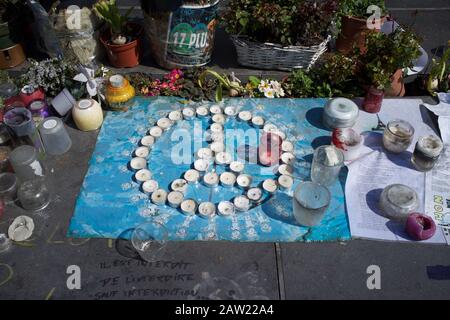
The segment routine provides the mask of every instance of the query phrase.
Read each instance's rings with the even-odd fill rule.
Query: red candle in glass
[[[260,144],[258,150],[259,161],[262,165],[267,166],[271,166],[279,163],[281,152],[282,138],[276,134],[265,132],[262,136],[260,140]]]
[[[19,95],[20,99],[24,105],[24,106],[28,107],[28,105],[32,102],[36,100],[44,100],[45,98],[45,93],[42,88],[35,89],[31,86],[27,85],[22,88],[20,93]]]
[[[384,90],[380,90],[374,87],[370,87],[367,93],[363,102],[362,106],[365,111],[369,113],[378,113],[381,109],[382,102],[384,97]]]

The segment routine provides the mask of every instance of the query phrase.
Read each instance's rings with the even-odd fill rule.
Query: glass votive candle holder
[[[384,131],[383,138],[383,144],[385,149],[393,153],[400,153],[407,150],[411,143],[414,135],[414,129],[411,124],[406,121],[402,120],[393,120],[388,123]]]
[[[325,145],[317,148],[314,153],[311,169],[311,180],[316,183],[320,184],[324,186],[329,186],[333,184],[338,178],[341,169],[344,163],[344,156],[342,151],[333,146],[329,145]]]
[[[21,184],[18,190],[17,195],[19,201],[23,209],[31,211],[37,211],[42,210],[47,207],[50,202],[50,193],[46,186],[44,178],[37,178],[35,179],[26,181]]]
[[[29,145],[23,145],[16,148],[11,152],[9,156],[9,160],[19,180],[24,181],[31,180],[35,178],[44,176],[44,168],[38,159],[38,154],[36,148]]]
[[[149,221],[141,224],[136,227],[133,231],[131,237],[131,241],[133,246],[144,261],[153,262],[161,259],[165,252],[168,238],[168,231],[166,227],[160,223],[153,221]]]
[[[16,199],[18,183],[18,180],[14,173],[6,172],[0,174],[0,199],[4,201],[4,203],[14,202]]]
[[[330,203],[331,195],[327,188],[314,182],[301,182],[294,191],[293,203],[294,217],[299,224],[310,227],[318,225],[321,221]]]
[[[344,161],[350,161],[354,160],[359,157],[361,148],[363,144],[364,139],[362,135],[351,128],[338,128],[333,131],[332,136],[332,144],[342,151],[344,156]]]
[[[412,163],[416,169],[423,172],[431,170],[435,164],[438,160],[443,149],[443,144],[440,138],[433,135],[428,136],[420,137],[417,142],[411,160]]]
[[[402,220],[407,218],[408,214],[412,212],[418,208],[419,204],[419,199],[416,191],[405,185],[399,184],[392,184],[384,188],[381,194],[379,202],[379,206],[382,211],[384,216],[387,218],[395,220]]]

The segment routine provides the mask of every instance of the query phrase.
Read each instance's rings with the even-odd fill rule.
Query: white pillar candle
[[[272,133],[277,131],[278,129],[278,127],[274,124],[270,123],[266,123],[263,128],[264,133],[265,132],[268,132]]]
[[[219,181],[219,177],[217,173],[213,172],[209,172],[204,175],[203,180],[204,184],[209,187],[214,187],[218,185]]]
[[[226,121],[226,117],[222,114],[216,114],[212,116],[212,120],[214,123],[218,123],[222,125],[224,125]]]
[[[224,143],[219,141],[215,141],[210,144],[210,149],[215,153],[219,153],[224,151],[225,150],[225,146]]]
[[[293,153],[289,152],[285,152],[281,155],[280,159],[281,158],[282,163],[290,165],[294,163],[295,161],[295,155]]]
[[[154,137],[150,135],[148,135],[144,136],[141,140],[141,142],[140,140],[142,146],[150,147],[153,146],[154,142],[155,142],[155,138]]]
[[[222,151],[224,152],[220,152],[215,155],[215,163],[218,165],[227,165],[231,162],[232,158],[231,154],[227,153],[229,152]]]
[[[274,193],[277,189],[277,182],[275,180],[271,179],[266,179],[265,181],[264,179],[262,186],[265,191],[269,193]]]
[[[214,115],[215,114],[222,114],[223,112],[222,113],[222,109],[221,107],[217,105],[214,105],[210,107],[210,113]]]
[[[160,137],[162,135],[163,131],[160,127],[156,126],[155,126],[151,128],[150,127],[149,134],[155,138],[155,139]]]
[[[252,178],[250,175],[244,174],[240,174],[237,178],[237,184],[239,187],[244,189],[249,188],[252,182]]]
[[[294,146],[292,142],[288,141],[283,141],[281,147],[282,151],[285,152],[293,152],[294,150]]]
[[[201,173],[204,173],[209,167],[209,161],[208,161],[204,159],[197,159],[194,163],[194,168]]]
[[[235,184],[236,180],[236,176],[233,173],[229,172],[223,172],[220,176],[220,183],[225,187],[231,187]]]
[[[254,116],[251,121],[253,126],[257,127],[258,128],[262,128],[264,125],[265,121],[263,117],[259,116]]]
[[[204,106],[200,106],[196,108],[196,111],[197,117],[204,117],[208,116],[209,112],[208,108]]]
[[[182,202],[184,198],[184,196],[182,192],[176,191],[172,191],[168,193],[167,197],[167,201],[170,206],[174,208],[178,208]]]
[[[213,202],[203,202],[201,203],[200,203],[198,208],[199,216],[205,218],[212,218],[215,216],[216,208]]]
[[[191,199],[186,199],[181,203],[180,208],[183,213],[187,215],[194,215],[197,210],[197,204],[195,200]]]
[[[233,204],[229,201],[220,201],[218,205],[218,211],[220,215],[225,216],[229,216],[234,214],[235,212],[235,208]]]
[[[152,193],[151,197],[151,201],[155,204],[157,205],[161,205],[165,204],[167,197],[167,192],[163,189],[158,189]]]
[[[144,182],[151,179],[152,175],[150,171],[147,169],[140,169],[135,173],[135,177],[138,182]]]
[[[218,123],[212,123],[210,127],[211,132],[214,133],[223,133],[224,130],[222,125]]]
[[[146,181],[142,184],[142,188],[144,192],[150,194],[156,191],[159,187],[159,185],[157,181],[152,179]]]
[[[188,183],[189,184],[195,184],[198,182],[200,175],[200,174],[197,170],[193,169],[188,169],[184,174],[184,178]]]
[[[235,205],[236,210],[241,211],[248,211],[250,208],[250,201],[246,196],[240,195],[241,196],[236,196],[233,201],[234,207]]]
[[[137,148],[136,147],[135,153],[134,151],[136,157],[145,158],[149,155],[150,151],[149,151],[148,147],[142,146]]]
[[[157,124],[157,126],[161,128],[164,131],[168,130],[173,124],[173,122],[168,118],[164,118],[166,117],[158,119]]]
[[[188,185],[187,181],[183,179],[176,179],[172,181],[171,186],[172,191],[178,191],[183,193],[184,194],[186,192]]]
[[[241,111],[240,113],[239,111],[238,118],[239,120],[245,122],[250,121],[252,118],[252,113],[249,111]]]
[[[278,185],[279,185],[281,189],[287,190],[291,188],[294,182],[292,177],[287,175],[280,175],[282,176],[278,177]]]
[[[178,110],[174,110],[169,113],[168,117],[171,121],[175,121],[173,122],[179,121],[183,119],[183,115],[182,115],[181,111]]]
[[[294,171],[292,166],[285,164],[281,164],[278,168],[278,173],[281,175],[285,175],[292,176]]]
[[[182,110],[183,118],[186,120],[190,120],[194,118],[196,113],[194,109],[189,107],[187,107]]]
[[[243,171],[245,166],[244,163],[243,163],[239,161],[232,161],[230,164],[230,170],[235,173],[239,174]]]
[[[227,106],[226,108],[225,106],[224,112],[227,116],[231,117],[235,117],[236,116],[238,112],[237,107],[231,106]]]
[[[131,159],[130,163],[130,167],[134,170],[138,170],[146,168],[147,164],[147,163],[146,159],[138,157],[135,157]]]
[[[201,159],[210,160],[213,158],[213,151],[209,148],[200,148],[196,153],[196,155],[197,159]]]
[[[247,194],[246,194],[249,199],[255,202],[257,202],[261,200],[262,196],[262,191],[260,188],[254,187],[256,188],[250,188],[247,192]]]

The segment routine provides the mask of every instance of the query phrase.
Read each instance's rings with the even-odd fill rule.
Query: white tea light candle
[[[138,170],[146,168],[147,164],[147,163],[146,159],[138,157],[135,157],[131,159],[130,163],[130,167],[134,170]]]
[[[160,118],[157,122],[157,126],[161,128],[164,131],[168,130],[172,125],[173,124],[171,120],[168,118]]]
[[[178,110],[174,110],[169,113],[168,117],[171,121],[175,121],[173,122],[179,121],[183,119],[183,115],[182,115],[181,111]]]
[[[235,184],[236,180],[236,177],[233,173],[229,172],[223,172],[220,176],[220,183],[225,187],[231,187]]]
[[[152,203],[156,204],[157,205],[164,205],[167,199],[167,192],[163,189],[158,189],[152,193],[151,198]]]
[[[194,118],[196,113],[194,109],[189,107],[187,107],[182,110],[183,118],[186,120],[192,120]]]
[[[222,113],[222,109],[221,107],[217,105],[214,105],[210,107],[210,113],[214,115],[215,114],[222,114],[223,112]]]
[[[250,209],[250,201],[246,196],[240,195],[241,196],[236,196],[233,201],[233,203],[236,209],[237,210],[242,212],[247,211]]]
[[[205,218],[212,218],[215,216],[216,208],[213,202],[203,202],[201,203],[200,203],[198,208],[199,216]]]
[[[182,192],[176,191],[171,191],[167,196],[167,201],[170,206],[174,208],[178,208],[182,202],[184,198],[184,196]]]
[[[243,163],[239,161],[232,161],[230,164],[230,170],[235,173],[239,174],[243,171],[245,166],[244,163]]]
[[[285,175],[292,176],[294,171],[292,166],[285,164],[281,164],[278,168],[278,173],[281,175]]]
[[[204,106],[200,106],[198,107],[197,107],[196,111],[197,117],[204,117],[208,116],[209,112],[208,108]]]
[[[184,194],[186,192],[188,185],[187,181],[183,179],[175,179],[171,184],[171,189],[174,191],[178,191],[183,193]]]
[[[222,114],[216,114],[212,116],[212,120],[214,123],[218,123],[222,125],[224,125],[226,121],[226,117]]]
[[[227,116],[231,117],[235,117],[236,116],[238,112],[236,111],[238,111],[236,107],[232,106],[227,106],[226,108],[225,106],[224,112]]]
[[[135,173],[135,177],[138,182],[144,182],[151,179],[152,175],[150,171],[147,169],[140,169]]]
[[[147,180],[142,184],[142,188],[144,192],[150,194],[156,191],[159,187],[159,185],[157,181],[155,180]]]
[[[216,154],[215,159],[215,163],[218,165],[227,165],[231,162],[232,158],[231,154],[228,153],[223,151]]]
[[[213,151],[209,148],[201,148],[197,151],[196,155],[198,159],[212,160],[211,159],[213,158]]]
[[[194,168],[198,171],[202,173],[206,171],[209,167],[209,161],[208,161],[204,159],[197,159],[194,163]]]
[[[155,139],[160,137],[162,135],[163,131],[160,127],[156,126],[155,126],[151,128],[150,127],[149,134],[155,138]]]
[[[154,142],[155,142],[155,138],[153,136],[149,135],[145,136],[141,139],[141,142],[140,140],[142,146],[149,147],[153,146]]]
[[[204,175],[203,180],[204,184],[209,187],[214,187],[218,185],[219,181],[219,177],[217,173],[213,172],[209,172]]]
[[[191,199],[186,199],[181,203],[180,208],[183,213],[187,215],[194,215],[197,210],[197,204],[195,200]]]
[[[238,118],[239,120],[245,122],[250,121],[252,118],[252,113],[249,111],[241,111],[240,113],[239,111]]]
[[[229,216],[234,214],[235,212],[235,208],[233,204],[229,201],[220,201],[218,205],[218,211],[221,216]]]
[[[212,123],[210,127],[211,132],[214,133],[223,133],[224,129],[222,125],[219,123]]]
[[[291,188],[294,182],[292,177],[287,175],[281,175],[278,179],[278,185],[279,185],[281,189],[287,190]]]
[[[210,148],[213,152],[218,153],[223,152],[225,150],[225,146],[223,142],[217,141],[214,142],[210,144]]]
[[[271,179],[267,179],[263,181],[263,185],[262,185],[264,190],[269,193],[274,193],[277,189],[277,182],[275,180]]]
[[[265,121],[263,117],[259,116],[254,116],[251,121],[253,126],[257,127],[258,128],[262,128],[264,125]]]
[[[247,197],[252,201],[257,202],[261,200],[262,196],[262,191],[260,188],[254,187],[256,188],[250,188],[247,192]]]
[[[150,152],[148,148],[149,147],[143,146],[136,148],[135,152],[134,152],[136,157],[145,158],[149,155]]]
[[[188,183],[189,184],[196,184],[198,181],[200,177],[200,173],[196,170],[194,169],[188,169],[184,174],[184,178]]]
[[[283,141],[281,147],[282,151],[285,152],[293,152],[294,150],[294,146],[292,142],[288,141]]]
[[[285,164],[291,165],[292,164],[295,162],[295,155],[293,153],[289,152],[283,152],[281,156],[281,161]]]
[[[237,178],[237,184],[239,187],[244,189],[249,188],[252,182],[252,178],[250,175],[244,174],[240,174]]]

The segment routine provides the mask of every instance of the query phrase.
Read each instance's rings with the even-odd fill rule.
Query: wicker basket
[[[238,59],[238,63],[243,66],[261,69],[269,69],[284,70],[288,71],[295,68],[302,68],[309,69],[327,49],[327,43],[331,40],[331,36],[328,36],[321,44],[314,46],[290,46],[284,47],[280,45],[269,43],[260,43],[251,41],[243,36],[230,36],[236,48]]]

